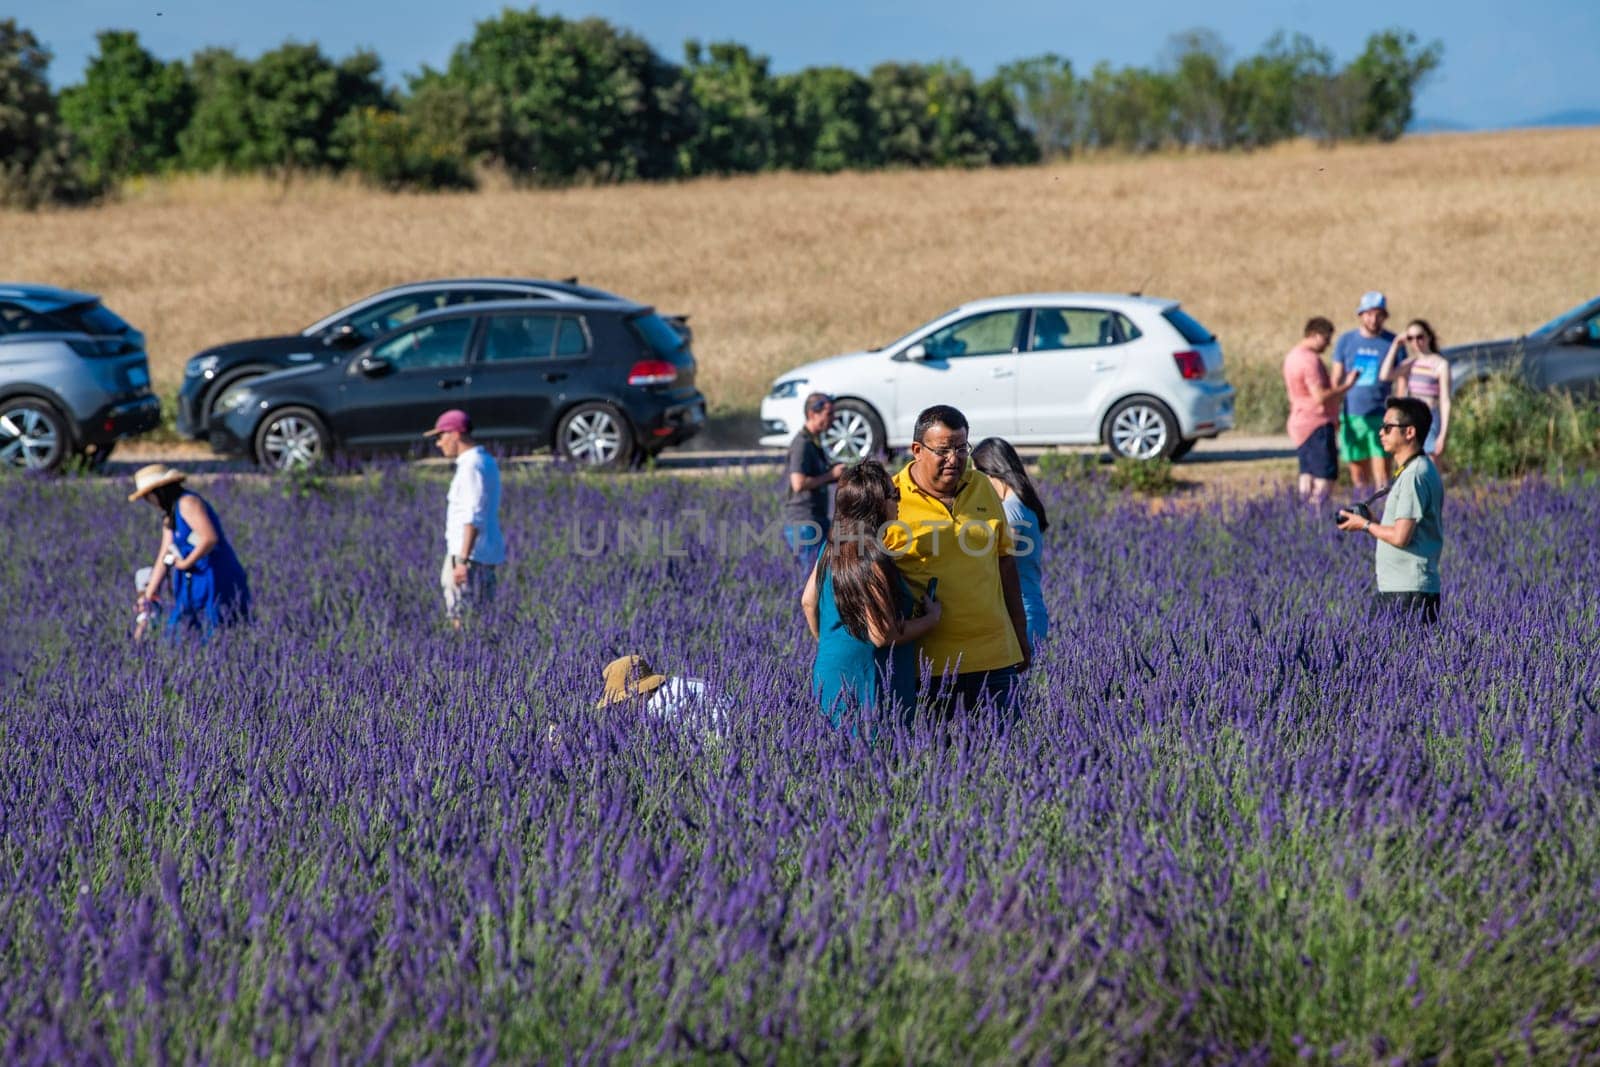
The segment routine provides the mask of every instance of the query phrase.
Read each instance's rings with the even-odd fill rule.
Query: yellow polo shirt
[[[1020,663],[1023,654],[1007,610],[999,570],[999,557],[1014,555],[1013,539],[999,497],[987,477],[971,468],[962,477],[953,508],[916,486],[907,465],[893,479],[900,492],[899,521],[885,529],[883,541],[920,603],[931,577],[939,577],[936,596],[944,609],[940,622],[920,643],[919,652],[931,661],[934,675],[1002,669]]]

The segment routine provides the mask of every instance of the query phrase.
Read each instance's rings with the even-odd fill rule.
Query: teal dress
[[[196,494],[184,493],[200,501],[217,535],[217,545],[186,572],[170,570],[174,602],[166,627],[167,634],[174,637],[184,630],[197,631],[208,637],[218,627],[250,621],[251,597],[246,575],[225,533],[217,515],[208,502]],[[192,530],[179,509],[174,507],[174,544],[179,555],[187,555],[192,548]]]
[[[819,572],[819,643],[813,670],[812,692],[832,725],[839,726],[847,710],[857,709],[894,710],[908,719],[916,707],[918,676],[916,649],[912,643],[904,642],[879,649],[868,640],[854,636],[845,626],[838,611],[831,573],[822,568]],[[902,618],[910,618],[916,601],[903,577],[894,573],[896,607]]]

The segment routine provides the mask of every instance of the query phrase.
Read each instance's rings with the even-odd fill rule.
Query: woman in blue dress
[[[838,479],[833,523],[827,545],[809,577],[801,601],[810,631],[818,641],[812,689],[830,723],[839,726],[847,711],[869,710],[897,713],[908,720],[916,706],[918,671],[915,643],[937,625],[941,614],[940,604],[930,596],[922,602],[922,614],[912,617],[916,607],[912,592],[882,544],[880,534],[884,524],[897,520],[898,492],[883,465],[866,460],[845,470]]]
[[[169,637],[185,631],[199,631],[205,638],[217,628],[250,621],[251,599],[247,577],[224,532],[215,511],[202,497],[183,488],[185,473],[157,464],[141,468],[134,475],[135,489],[128,500],[146,499],[163,514],[161,547],[138,608],[155,599],[163,581],[171,571],[173,604],[165,628]]]
[[[1014,447],[1003,438],[991,437],[980,442],[973,450],[971,458],[975,469],[986,475],[999,495],[1016,546],[1015,563],[1021,589],[1029,644],[1038,651],[1049,634],[1049,616],[1042,593],[1042,535],[1049,525],[1045,509]]]

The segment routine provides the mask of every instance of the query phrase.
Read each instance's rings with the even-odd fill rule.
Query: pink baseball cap
[[[432,429],[425,432],[425,436],[432,437],[446,432],[471,433],[471,420],[465,411],[458,409],[449,409],[439,415]]]

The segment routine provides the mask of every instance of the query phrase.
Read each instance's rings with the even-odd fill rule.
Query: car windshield
[[[1163,317],[1191,344],[1201,345],[1213,342],[1216,338],[1212,333],[1196,320],[1178,307],[1174,306],[1163,311]]]
[[[907,342],[913,337],[927,330],[928,323],[924,323],[906,334],[902,335],[887,343],[867,349],[866,351],[875,352],[898,347]],[[941,321],[960,309],[954,308],[929,321],[934,322]]]
[[[666,360],[682,366],[689,358],[682,336],[658,314],[646,313],[628,320],[654,354]]]
[[[1595,299],[1565,312],[1534,330],[1529,336],[1540,337],[1553,335],[1560,329],[1562,325],[1576,319],[1585,319],[1596,312],[1600,312],[1600,299]]]

